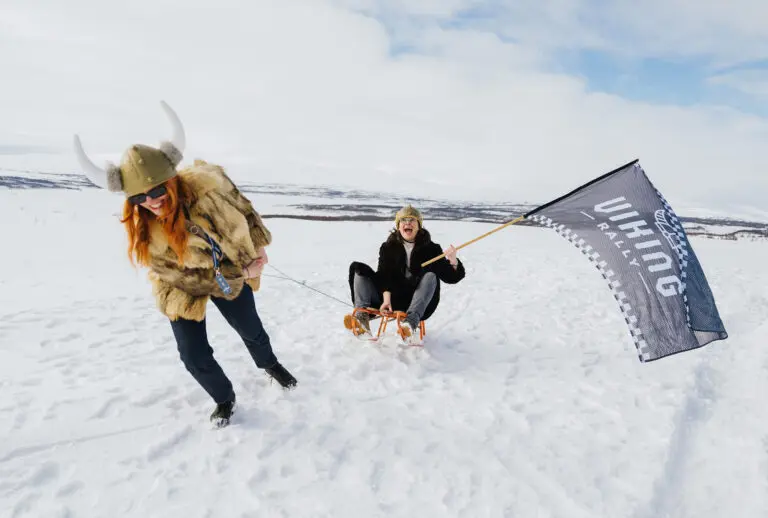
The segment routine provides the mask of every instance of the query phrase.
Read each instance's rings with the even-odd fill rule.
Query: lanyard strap
[[[219,245],[206,233],[202,227],[193,223],[189,217],[186,207],[184,207],[185,213],[187,217],[186,223],[186,227],[189,232],[196,235],[205,237],[211,248],[211,252],[215,274],[214,278],[224,295],[230,295],[233,291],[231,287],[220,271],[220,261],[225,256]]]
[[[212,256],[214,265],[214,270],[218,273],[220,270],[220,261],[224,255],[219,246],[207,233],[204,233],[206,238],[209,243],[211,247]]]
[[[190,232],[191,233],[205,238],[211,247],[211,253],[213,261],[214,269],[218,274],[220,271],[220,262],[224,255],[220,247],[200,226],[195,224],[188,220],[187,221],[187,227]]]

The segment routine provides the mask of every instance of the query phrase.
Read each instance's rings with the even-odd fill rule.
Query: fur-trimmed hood
[[[183,264],[172,249],[160,225],[154,220],[150,225],[150,277],[159,308],[165,315],[174,320],[179,317],[199,321],[204,318],[206,305],[211,295],[231,299],[239,295],[245,281],[241,270],[259,256],[260,249],[270,244],[273,238],[248,199],[244,197],[220,166],[197,160],[193,165],[180,170],[178,174],[189,220],[204,230],[221,248],[225,256],[221,266],[222,272],[232,288],[232,294],[224,296],[214,279],[213,263],[210,245],[204,237],[190,234]],[[246,281],[256,291],[260,287],[259,277]]]

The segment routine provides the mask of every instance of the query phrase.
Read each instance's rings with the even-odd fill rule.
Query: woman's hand
[[[268,257],[265,248],[261,247],[258,251],[258,257],[253,261],[247,265],[243,269],[243,273],[246,279],[260,277],[263,271],[264,267],[268,262]]]
[[[453,267],[455,267],[458,265],[457,256],[456,258],[457,252],[456,248],[451,244],[444,252],[446,258]]]
[[[383,303],[380,308],[380,311],[383,313],[388,312],[392,312],[391,297],[391,292],[387,291],[386,290],[383,294]]]

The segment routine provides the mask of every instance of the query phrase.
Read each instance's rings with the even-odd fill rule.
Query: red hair
[[[183,203],[186,199],[184,185],[180,182],[178,177],[173,177],[165,183],[167,190],[167,196],[163,216],[156,216],[148,210],[127,200],[124,202],[122,222],[126,230],[128,238],[128,257],[133,265],[149,266],[149,257],[150,223],[152,219],[156,219],[167,239],[171,248],[179,258],[179,262],[183,265],[183,258],[187,247],[188,235],[186,227],[186,215],[182,209]]]

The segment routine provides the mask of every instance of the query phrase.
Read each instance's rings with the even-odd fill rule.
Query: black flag
[[[640,361],[645,362],[704,346],[712,341],[726,339],[727,335],[703,271],[680,221],[660,192],[656,190],[636,160],[600,177],[564,196],[529,212],[525,217],[555,230],[582,251],[606,279],[621,309],[636,347]]]

